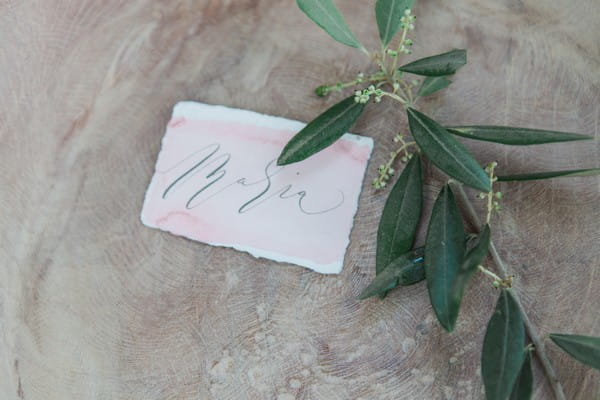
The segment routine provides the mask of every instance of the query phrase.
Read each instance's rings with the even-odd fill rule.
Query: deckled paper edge
[[[217,105],[212,105],[190,101],[183,101],[177,103],[174,107],[172,117],[181,117],[193,119],[196,113],[210,111],[212,120],[231,122],[231,118],[226,114],[230,111],[235,111],[246,122],[269,128],[270,127],[281,129],[288,129],[294,131],[298,131],[306,126],[306,123],[291,119],[263,114],[253,111]],[[350,133],[346,133],[340,139],[351,141],[363,145],[367,145],[372,152],[374,143],[372,138]]]
[[[358,210],[362,188],[359,190],[352,216],[352,224],[344,248],[344,257],[338,262],[327,264],[317,264],[310,260],[272,252],[262,249],[257,249],[250,246],[203,241],[196,239],[184,234],[174,232],[166,228],[157,226],[146,220],[144,211],[153,185],[157,162],[164,148],[166,133],[166,128],[161,140],[161,147],[155,165],[155,170],[145,194],[141,215],[141,223],[147,227],[165,231],[177,236],[186,238],[199,243],[204,243],[209,245],[230,248],[248,253],[256,258],[264,258],[283,263],[289,263],[308,268],[323,274],[337,274],[341,272],[350,242],[350,237],[355,225],[354,221]],[[171,118],[180,117],[192,119],[197,118],[198,113],[210,112],[210,119],[220,121],[231,121],[231,112],[237,113],[237,120],[263,127],[298,131],[307,125],[300,121],[267,115],[252,111],[216,105],[212,105],[190,101],[181,101],[174,106]],[[369,147],[369,154],[367,160],[367,164],[370,159],[374,145],[373,138],[347,133],[340,138]],[[366,166],[361,179],[361,185],[363,184],[367,170]]]

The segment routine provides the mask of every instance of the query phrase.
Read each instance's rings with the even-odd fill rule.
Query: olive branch
[[[418,110],[416,106],[420,98],[434,94],[453,83],[447,79],[467,63],[467,50],[455,49],[397,66],[401,57],[412,53],[413,40],[409,37],[417,20],[412,11],[414,0],[376,0],[375,11],[381,44],[380,50],[370,53],[356,38],[331,0],[296,0],[300,9],[336,41],[360,50],[372,61],[373,70],[368,73],[359,73],[351,80],[316,87],[315,94],[322,97],[331,93],[352,90],[352,94],[317,117],[287,143],[278,159],[278,165],[300,162],[334,143],[352,127],[369,103],[378,104],[385,98],[397,102],[407,117],[410,137],[400,132],[394,138],[397,148],[390,152],[388,161],[378,167],[378,175],[372,183],[375,190],[384,189],[393,176],[398,159],[406,165],[390,191],[378,227],[375,277],[360,295],[361,299],[377,296],[383,299],[390,290],[425,280],[432,308],[440,324],[448,333],[455,329],[463,295],[469,281],[478,271],[492,282],[490,287],[500,291],[495,310],[487,325],[481,356],[481,372],[487,400],[530,399],[533,391],[532,355],[537,357],[557,399],[565,399],[562,387],[545,352],[544,342],[531,322],[512,286],[515,276],[510,275],[491,238],[492,217],[501,210],[502,192],[493,190],[496,182],[524,181],[600,174],[600,168],[534,172],[509,175],[498,174],[499,165],[493,160],[483,168],[457,137],[517,146],[587,140],[593,137],[576,133],[503,126],[445,126]],[[449,177],[434,203],[424,247],[414,247],[415,236],[421,221],[423,198],[422,165],[429,161]],[[576,360],[600,370],[600,337],[551,333],[550,338]],[[485,202],[486,212],[482,223],[463,186],[478,190],[477,198]],[[469,219],[481,229],[475,233],[466,233],[456,198],[465,205]],[[489,253],[492,257],[496,272],[483,265]]]

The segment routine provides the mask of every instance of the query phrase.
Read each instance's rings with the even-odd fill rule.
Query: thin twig
[[[561,384],[557,377],[556,373],[546,353],[544,344],[539,335],[535,326],[528,317],[517,293],[513,291],[513,295],[519,308],[528,334],[535,347],[535,354],[538,358],[541,364],[543,370],[551,385],[554,395],[557,400],[566,400],[566,398]],[[472,203],[467,196],[460,184],[455,184],[460,199],[465,206],[469,216],[478,227],[481,226],[480,220]],[[495,263],[500,273],[505,277],[509,276],[508,271],[493,242],[490,240],[490,252]]]
[[[498,284],[499,284],[504,280],[491,271],[490,271],[481,265],[479,265],[478,268],[481,272],[490,277],[495,281],[493,282],[498,282]]]

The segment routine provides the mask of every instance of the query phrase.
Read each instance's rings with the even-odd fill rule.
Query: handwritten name
[[[168,173],[177,169],[191,166],[169,183],[162,195],[162,199],[167,199],[169,195],[185,187],[195,190],[187,199],[185,205],[186,209],[195,209],[207,201],[225,193],[229,189],[236,186],[246,188],[252,192],[251,196],[241,204],[237,212],[242,214],[264,204],[269,200],[275,198],[283,200],[296,199],[298,210],[302,213],[308,215],[317,215],[330,212],[342,206],[345,200],[343,191],[337,189],[336,199],[326,206],[313,209],[309,206],[311,198],[307,190],[296,190],[291,183],[285,183],[279,187],[274,187],[272,178],[281,172],[285,167],[277,167],[275,158],[266,163],[261,177],[253,181],[246,177],[240,177],[229,180],[225,179],[228,173],[227,166],[232,159],[231,153],[220,152],[222,146],[216,142],[192,153],[165,170],[156,171],[162,173]]]

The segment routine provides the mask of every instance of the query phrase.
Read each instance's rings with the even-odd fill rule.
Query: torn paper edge
[[[210,119],[202,116],[201,120],[211,120],[232,122],[232,113],[236,113],[236,121],[269,128],[298,131],[305,127],[306,123],[285,118],[267,115],[252,111],[216,105],[212,105],[189,101],[181,101],[174,106],[171,118],[181,117],[191,119],[199,119],[198,114],[210,115]],[[359,191],[351,217],[352,223],[344,248],[344,257],[338,262],[327,264],[316,263],[310,260],[238,244],[229,244],[199,240],[184,234],[174,232],[166,228],[155,225],[146,220],[144,212],[148,198],[154,183],[154,176],[156,172],[156,161],[155,170],[145,194],[141,215],[141,223],[148,227],[165,231],[177,236],[186,238],[196,242],[216,246],[230,248],[248,253],[256,258],[266,258],[277,262],[288,263],[308,268],[323,274],[339,274],[343,268],[344,262],[350,242],[350,237],[354,227],[354,223],[362,192],[362,188]],[[371,157],[374,143],[372,138],[350,133],[346,133],[339,139],[360,144],[369,148],[369,154],[367,160],[367,165]],[[158,160],[164,148],[166,133],[166,129],[161,141],[161,147],[157,159]],[[360,182],[363,186],[367,170],[366,165]]]

